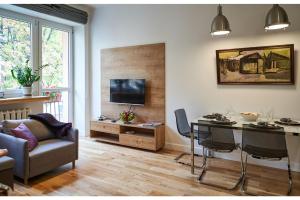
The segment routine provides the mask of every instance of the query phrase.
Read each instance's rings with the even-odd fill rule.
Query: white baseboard
[[[288,160],[284,159],[281,161],[271,161],[254,159],[249,158],[248,161],[249,163],[264,166],[276,168],[281,169],[287,170],[287,161]],[[189,145],[170,143],[166,143],[164,148],[171,150],[179,151],[184,152],[190,152],[190,147]],[[224,159],[231,160],[240,161],[240,153],[236,151],[229,154],[224,154],[218,153],[214,154],[215,157]],[[291,162],[291,170],[296,172],[300,172],[300,165],[299,163]],[[195,144],[195,153],[200,154],[202,154],[202,148],[199,146]]]

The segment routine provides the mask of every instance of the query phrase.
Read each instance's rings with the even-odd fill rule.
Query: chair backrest
[[[188,122],[185,110],[183,109],[179,109],[175,110],[176,123],[178,132],[182,135],[184,136],[188,136],[191,130],[191,129]]]
[[[287,149],[286,142],[285,133],[283,128],[271,130],[253,128],[248,125],[244,125],[243,127],[242,142],[242,146],[243,150],[250,154],[262,157],[269,158],[278,158],[287,157]]]
[[[235,141],[234,137],[233,130],[230,126],[223,126],[210,123],[212,122],[205,121],[201,121],[201,125],[198,126],[198,127],[200,131],[209,133],[209,137],[207,138],[211,145],[217,148],[217,147],[221,145],[222,146],[225,148],[229,146],[230,147],[230,151],[235,145]],[[202,142],[203,141],[199,141],[200,146]],[[221,147],[220,148],[224,150],[226,150]]]
[[[218,143],[235,144],[234,136],[233,131],[233,129],[229,128],[214,127],[210,127],[211,138],[212,142]]]

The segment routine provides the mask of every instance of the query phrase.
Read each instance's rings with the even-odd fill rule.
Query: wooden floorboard
[[[190,174],[190,168],[174,161],[179,152],[167,150],[162,150],[157,153],[114,145],[96,142],[89,139],[80,139],[79,159],[76,163],[76,168],[72,169],[71,163],[55,170],[31,179],[28,186],[24,186],[19,181],[15,185],[15,190],[9,195],[28,195],[32,196],[41,195],[125,195],[132,195],[136,196],[143,195],[174,195],[178,196],[187,195],[240,195],[239,190],[232,191],[228,191],[204,185],[199,184],[197,180],[200,170],[196,170],[196,175]],[[248,182],[248,187],[249,191],[262,195],[285,195],[287,190],[287,172],[283,170],[259,166],[249,165],[248,170],[250,178]],[[221,183],[223,185],[231,185],[238,179],[240,167],[239,162],[217,159],[209,159],[209,169],[205,177],[205,181]],[[293,190],[292,195],[300,195],[300,173],[293,173]],[[201,159],[197,159],[197,164],[201,165]],[[186,161],[188,162],[188,157],[185,157]]]

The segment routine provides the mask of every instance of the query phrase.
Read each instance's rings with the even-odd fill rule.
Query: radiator
[[[5,120],[10,120],[23,119],[27,119],[30,112],[31,112],[30,108],[25,108],[21,109],[16,109],[12,110],[0,111],[0,121]]]

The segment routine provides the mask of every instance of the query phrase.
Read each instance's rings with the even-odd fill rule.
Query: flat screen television
[[[111,79],[110,82],[110,102],[117,103],[125,104],[140,105],[144,105],[145,103],[145,79]]]

